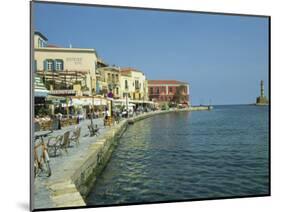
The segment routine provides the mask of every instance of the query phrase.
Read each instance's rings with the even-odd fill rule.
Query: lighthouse
[[[260,97],[263,98],[264,98],[264,84],[263,80],[261,80],[260,85]]]
[[[265,95],[264,94],[264,82],[265,81],[261,80],[260,85],[260,95],[261,96],[257,97],[256,101],[256,105],[267,105],[268,103],[268,101]]]

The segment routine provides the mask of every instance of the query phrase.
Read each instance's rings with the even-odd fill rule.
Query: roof
[[[120,71],[122,75],[127,75],[128,77],[131,73],[132,72],[138,72],[143,74],[143,75],[145,74],[141,71],[134,68],[128,67],[123,67],[123,69],[122,67]]]
[[[93,53],[97,54],[96,53],[95,49],[78,48],[70,48],[54,47],[45,47],[43,48],[34,48],[35,51],[63,51],[72,52],[70,51],[75,52],[84,52]]]
[[[105,65],[108,65],[104,60],[99,57],[97,58],[97,62]]]
[[[131,75],[131,71],[129,70],[122,70],[121,68],[120,72],[122,75],[126,75],[127,76]]]
[[[188,83],[180,81],[174,80],[148,80],[148,84],[173,84],[177,85],[184,84],[188,84]]]
[[[59,46],[52,44],[48,44],[47,47],[52,48],[59,48]]]
[[[119,72],[120,71],[118,67],[112,66],[105,66],[107,67],[103,67],[97,68],[97,70],[106,71],[112,71]]]
[[[48,41],[47,37],[46,37],[41,33],[37,31],[34,32],[35,35],[39,35],[41,37],[46,41]]]

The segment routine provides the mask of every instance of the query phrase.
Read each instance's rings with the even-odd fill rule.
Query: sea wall
[[[97,141],[90,146],[86,155],[84,162],[75,172],[71,179],[73,181],[83,198],[86,198],[88,194],[95,182],[97,177],[102,171],[106,165],[111,156],[112,152],[117,144],[118,139],[123,133],[125,131],[128,124],[127,120],[123,120],[119,124],[112,127],[111,130],[105,133],[98,138]]]
[[[210,110],[210,106],[193,106],[189,108],[188,111],[199,111]]]
[[[63,170],[64,174],[61,178],[54,181],[49,182],[47,186],[50,191],[51,198],[53,203],[53,207],[59,208],[63,207],[86,206],[85,199],[95,182],[97,177],[102,171],[106,165],[110,157],[112,152],[116,145],[118,139],[126,129],[128,124],[127,120],[122,120],[119,124],[111,127],[111,129],[98,136],[97,141],[91,144],[88,148],[83,154],[82,156],[72,161],[72,167],[68,170]]]
[[[64,177],[56,182],[48,186],[51,191],[51,197],[54,203],[55,208],[56,207],[86,206],[85,200],[90,191],[94,185],[98,176],[99,176],[107,164],[115,147],[116,147],[118,140],[126,129],[128,125],[140,120],[153,116],[166,113],[175,112],[189,111],[196,110],[206,110],[209,108],[204,107],[189,109],[179,109],[146,113],[127,119],[123,120],[118,124],[112,126],[110,130],[106,132],[99,136],[96,142],[90,145],[86,152],[81,157],[76,159],[73,163],[72,169],[68,171]]]

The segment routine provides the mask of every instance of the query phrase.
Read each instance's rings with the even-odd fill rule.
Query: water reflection
[[[87,204],[94,205],[164,201],[200,198],[221,197],[268,194],[268,109],[249,106],[229,106],[218,108],[211,112],[175,113],[156,116],[136,123],[125,132],[112,156],[111,160],[103,173],[99,178],[93,190],[87,200]]]

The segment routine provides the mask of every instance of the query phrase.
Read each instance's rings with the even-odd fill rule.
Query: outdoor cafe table
[[[36,139],[37,138],[41,138],[46,136],[52,133],[52,131],[48,130],[44,131],[38,131],[34,133]]]
[[[44,137],[45,137],[52,133],[52,131],[48,130],[44,131],[38,131],[34,133],[35,139],[35,141],[40,138],[40,141],[44,141],[43,138]]]

